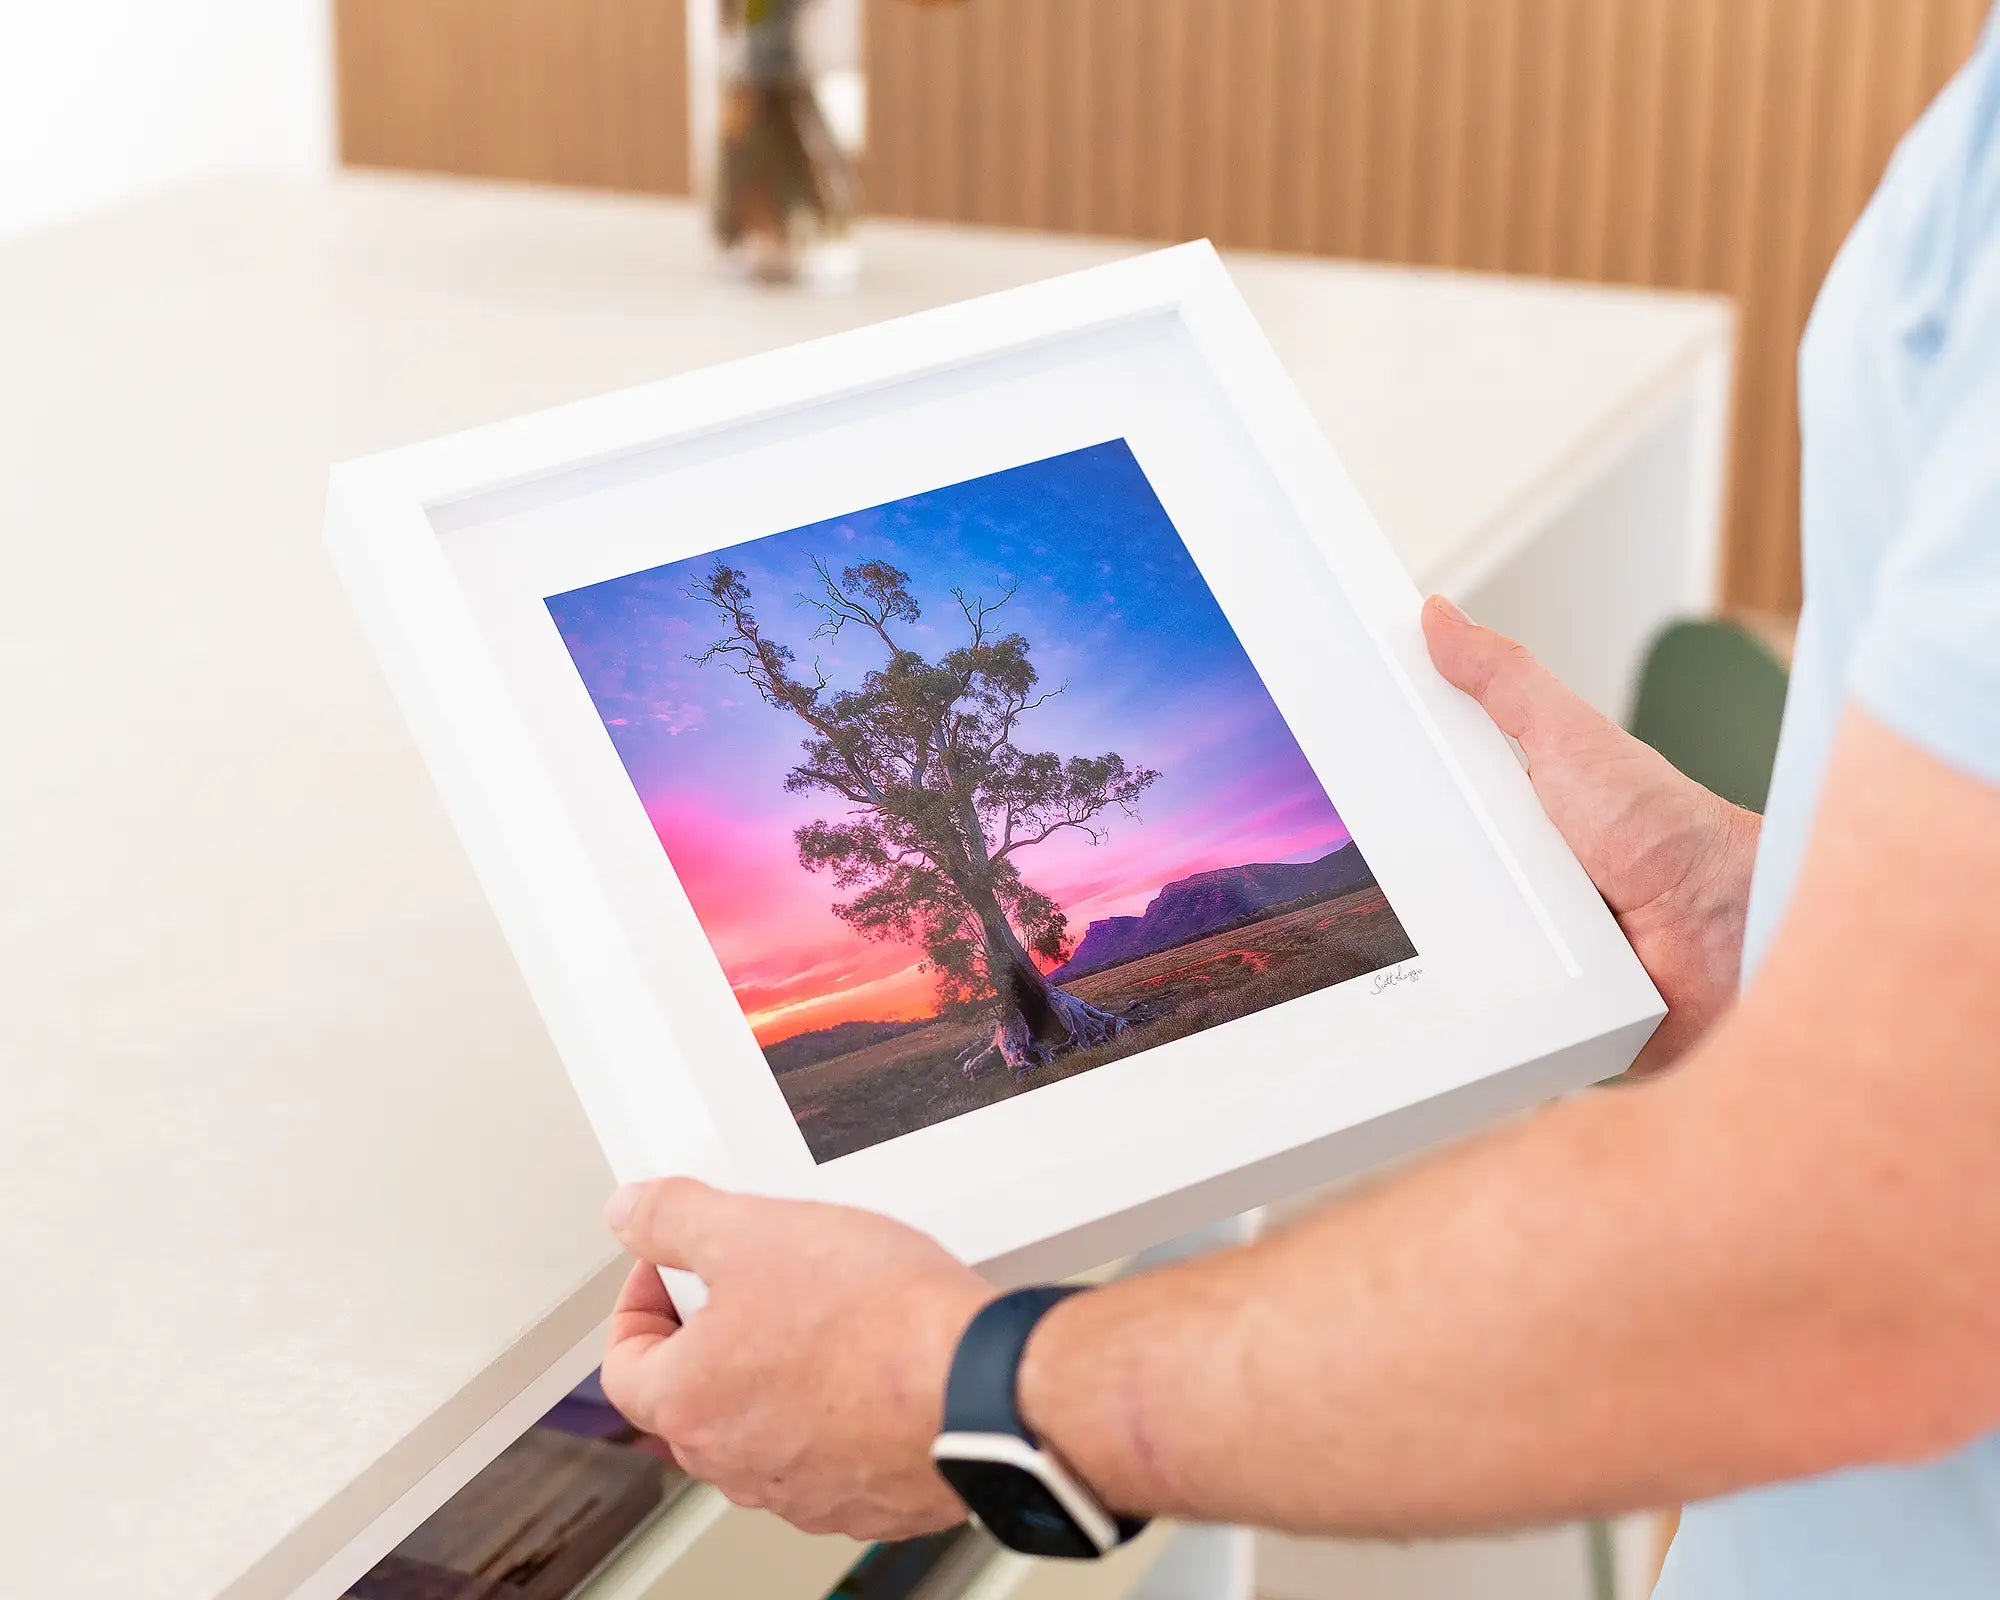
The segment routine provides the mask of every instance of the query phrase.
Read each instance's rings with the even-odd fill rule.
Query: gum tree
[[[902,630],[921,616],[906,573],[880,560],[833,570],[815,560],[819,591],[798,597],[818,617],[811,638],[824,641],[857,630],[870,636],[884,657],[854,689],[835,689],[818,666],[801,671],[793,650],[763,631],[744,573],[719,560],[691,593],[719,614],[723,634],[694,660],[726,667],[750,682],[765,703],[805,726],[802,759],[785,777],[788,792],[832,794],[847,803],[844,816],[807,823],[794,834],[801,863],[849,894],[834,912],[867,938],[917,944],[946,1014],[991,1014],[993,1033],[960,1058],[967,1075],[996,1053],[1020,1077],[1073,1049],[1103,1043],[1128,1022],[1051,984],[1034,958],[1058,964],[1070,951],[1065,914],[1020,873],[1022,855],[1066,830],[1101,841],[1107,812],[1127,813],[1159,775],[1112,754],[1065,757],[1021,747],[1021,724],[1061,689],[1040,690],[1027,639],[993,626],[1015,590],[991,603],[955,589],[965,641],[932,662],[900,641]]]

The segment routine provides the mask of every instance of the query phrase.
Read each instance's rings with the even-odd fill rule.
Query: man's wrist
[[[1039,1442],[1056,1452],[1102,1499],[1103,1487],[1083,1471],[1069,1449],[1075,1428],[1074,1405],[1065,1403],[1071,1359],[1079,1330],[1075,1324],[1093,1294],[1074,1295],[1051,1308],[1036,1326],[1025,1345],[1017,1375],[1016,1401],[1023,1423]]]
[[[1756,813],[1718,798],[1719,816],[1713,862],[1702,891],[1698,914],[1710,930],[1710,938],[1721,948],[1721,961],[1731,996],[1735,991],[1757,850],[1761,836],[1762,818]]]
[[[1644,1076],[1678,1059],[1724,1015],[1737,997],[1750,887],[1761,826],[1761,818],[1682,778],[1691,806],[1676,844],[1686,864],[1678,879],[1654,901],[1619,916],[1669,1006],[1669,1016],[1633,1066],[1633,1076]]]
[[[892,1324],[921,1330],[916,1343],[920,1356],[916,1371],[935,1374],[935,1381],[912,1386],[909,1395],[915,1416],[914,1441],[928,1459],[931,1442],[942,1427],[945,1396],[956,1352],[971,1322],[1000,1292],[981,1282],[968,1288],[925,1286],[916,1303],[891,1306]]]
[[[1149,1482],[1143,1454],[1131,1447],[1137,1434],[1138,1372],[1130,1361],[1132,1341],[1120,1341],[1108,1334],[1118,1303],[1134,1286],[1114,1285],[1065,1299],[1046,1314],[1026,1343],[1018,1373],[1017,1401],[1024,1424],[1109,1508],[1122,1515],[1150,1515],[1164,1503],[1158,1486]]]

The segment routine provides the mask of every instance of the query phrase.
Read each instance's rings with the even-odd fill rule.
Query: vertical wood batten
[[[1618,215],[1617,207],[1632,197],[1626,187],[1637,175],[1621,168],[1620,156],[1630,156],[1621,143],[1632,108],[1618,97],[1620,47],[1630,48],[1637,38],[1634,23],[1635,0],[1614,7],[1592,0],[1571,16],[1579,34],[1579,96],[1575,126],[1584,135],[1576,142],[1581,158],[1573,178],[1570,208],[1577,222],[1572,255],[1563,265],[1563,275],[1598,280],[1605,277],[1612,253],[1612,228],[1630,218]]]
[[[964,31],[963,15],[953,12],[904,9],[910,20],[910,74],[907,80],[914,109],[913,122],[918,130],[964,127],[962,93],[966,55],[963,38],[953,36]],[[967,143],[963,137],[945,139],[923,136],[916,141],[917,186],[915,210],[924,215],[965,215],[970,201],[965,186],[971,179],[962,156]]]
[[[1524,32],[1519,14],[1521,0],[1492,0],[1471,7],[1473,26],[1468,45],[1474,68],[1468,78],[1468,99],[1461,132],[1466,156],[1463,170],[1465,217],[1459,245],[1464,261],[1506,260],[1508,252],[1508,216],[1521,184],[1521,130],[1524,119]]]
[[[1327,16],[1324,6],[1306,8],[1294,28],[1278,28],[1273,35],[1279,71],[1274,86],[1273,134],[1278,154],[1272,177],[1274,248],[1304,252],[1317,248],[1320,191],[1325,187],[1322,75]]]
[[[1522,189],[1518,199],[1523,223],[1509,254],[1501,259],[1519,263],[1517,270],[1545,275],[1556,271],[1560,209],[1565,199],[1563,177],[1565,88],[1569,74],[1570,37],[1562,7],[1549,0],[1530,0],[1522,18],[1526,36],[1522,48],[1539,64],[1528,80],[1529,103],[1534,109],[1534,135],[1521,170]]]
[[[1344,58],[1355,115],[1342,132],[1352,140],[1352,155],[1343,172],[1341,189],[1335,198],[1339,227],[1335,253],[1364,258],[1380,258],[1382,217],[1388,210],[1391,184],[1384,179],[1393,167],[1387,141],[1392,121],[1385,102],[1398,88],[1383,66],[1390,58],[1391,9],[1397,0],[1352,0],[1344,8],[1353,18],[1351,29],[1335,28],[1334,52]]]
[[[1452,265],[1463,260],[1471,205],[1467,143],[1473,135],[1470,112],[1474,94],[1470,47],[1476,27],[1472,16],[1479,0],[1429,0],[1417,59],[1424,76],[1432,81],[1424,87],[1434,98],[1435,116],[1418,118],[1419,142],[1425,147],[1418,164],[1424,174],[1414,254],[1419,258]]]

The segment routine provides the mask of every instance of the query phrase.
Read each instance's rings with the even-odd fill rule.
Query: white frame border
[[[1510,747],[1478,709],[1430,668],[1418,624],[1419,597],[1211,247],[1203,241],[1162,251],[337,466],[329,489],[328,544],[611,1164],[622,1179],[674,1170],[728,1181],[732,1166],[693,1087],[660,1073],[644,1085],[619,1080],[605,1065],[611,1040],[658,1039],[662,1060],[676,1052],[630,947],[445,553],[430,514],[442,507],[1165,312],[1177,317],[1342,590],[1495,853],[1539,920],[1572,980],[1531,1007],[1499,1007],[1490,1038],[1494,1072],[1369,1122],[1307,1135],[1273,1129],[1265,1157],[1224,1171],[1196,1174],[1178,1191],[998,1237],[987,1227],[965,1252],[1001,1282],[1060,1275],[1303,1186],[1330,1181],[1624,1068],[1656,1026],[1665,1008],[1594,889],[1542,811]],[[670,1152],[646,1136],[665,1128],[683,1132]]]

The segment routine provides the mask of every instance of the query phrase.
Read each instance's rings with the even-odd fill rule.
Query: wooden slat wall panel
[[[1781,611],[1797,603],[1794,351],[1818,283],[1902,132],[1973,45],[1989,0],[973,0],[954,8],[868,0],[871,205],[889,214],[1174,239],[1206,234],[1227,245],[1728,292],[1742,305],[1744,339],[1726,593],[1736,603]],[[344,155],[351,162],[676,192],[686,189],[683,0],[337,0]]]
[[[336,56],[342,159],[349,164],[417,169],[498,178],[677,193],[688,187],[684,0],[336,0]]]
[[[1819,282],[1902,132],[1974,44],[1989,0],[1004,0],[945,10],[870,0],[872,204],[883,213],[1180,238],[1206,233],[1221,244],[1724,292],[1742,305],[1744,346],[1725,593],[1735,603],[1783,611],[1798,602],[1795,350]],[[991,96],[974,142],[969,123],[935,119],[916,85],[927,74],[954,74]],[[899,151],[917,149],[959,184],[908,185]],[[1013,48],[992,48],[1001,15]]]

